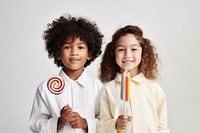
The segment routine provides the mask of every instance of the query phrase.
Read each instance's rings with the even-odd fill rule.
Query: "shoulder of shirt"
[[[102,86],[102,84],[99,79],[91,76],[86,72],[88,71],[85,71],[84,74],[86,77],[88,83],[88,81],[91,82],[92,80],[93,83],[99,85],[97,86]]]
[[[103,85],[104,87],[102,88],[106,89],[113,88],[112,86],[116,85],[117,83],[115,79],[112,80],[108,82]],[[120,83],[119,81],[118,83]]]
[[[92,80],[93,84],[95,84],[99,87],[102,88],[103,84],[102,83],[99,79],[91,77],[90,78],[89,76],[90,80]]]
[[[45,79],[47,80],[43,80],[37,87],[37,93],[44,94],[46,89],[47,89],[47,83],[49,79]]]
[[[165,95],[163,90],[161,86],[154,80],[149,79],[145,78],[146,82],[145,83],[150,86],[151,89],[153,90],[158,94]]]

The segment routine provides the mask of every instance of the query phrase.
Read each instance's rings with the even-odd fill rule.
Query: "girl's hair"
[[[132,34],[135,36],[139,43],[142,48],[142,57],[141,62],[139,65],[139,72],[142,72],[145,76],[146,78],[151,79],[156,79],[158,73],[157,67],[157,63],[158,55],[159,54],[155,53],[155,48],[152,44],[149,39],[143,37],[143,31],[137,26],[128,25],[122,28],[121,28],[114,33],[112,37],[112,41],[107,44],[104,54],[102,58],[102,62],[100,64],[100,69],[99,76],[100,80],[104,83],[110,81],[114,79],[117,73],[118,71],[119,73],[120,68],[116,62],[115,57],[115,49],[117,41],[121,38],[120,37],[124,36],[128,34]]]
[[[44,32],[43,37],[44,40],[46,45],[46,49],[48,53],[48,57],[50,58],[54,58],[54,63],[59,67],[63,67],[63,63],[62,62],[58,57],[60,50],[65,43],[68,38],[72,38],[73,40],[77,38],[79,38],[87,44],[89,53],[92,57],[92,59],[86,61],[85,65],[84,63],[84,68],[91,64],[91,62],[95,60],[102,53],[101,49],[102,45],[102,40],[103,36],[100,32],[95,22],[90,22],[84,18],[80,17],[79,18],[71,17],[70,14],[67,18],[62,16],[60,18],[56,19],[51,23],[47,24],[47,28]]]

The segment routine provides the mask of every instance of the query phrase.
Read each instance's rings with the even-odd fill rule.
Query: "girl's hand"
[[[127,126],[128,122],[130,122],[132,120],[132,116],[122,115],[120,115],[117,120],[115,126],[116,130],[119,131],[125,130]]]
[[[77,112],[72,112],[71,117],[71,119],[70,124],[72,128],[82,128],[86,130],[86,132],[88,127],[86,119],[81,117]]]

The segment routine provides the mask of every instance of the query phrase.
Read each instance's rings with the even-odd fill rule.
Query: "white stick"
[[[126,115],[126,101],[124,101],[124,115]]]
[[[63,106],[66,106],[66,104],[63,99],[61,95],[59,96],[63,104]]]

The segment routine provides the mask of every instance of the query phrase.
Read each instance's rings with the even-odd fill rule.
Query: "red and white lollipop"
[[[58,95],[62,93],[64,89],[65,85],[65,83],[62,77],[58,76],[53,76],[48,80],[47,85],[47,87],[49,91],[53,94]]]

